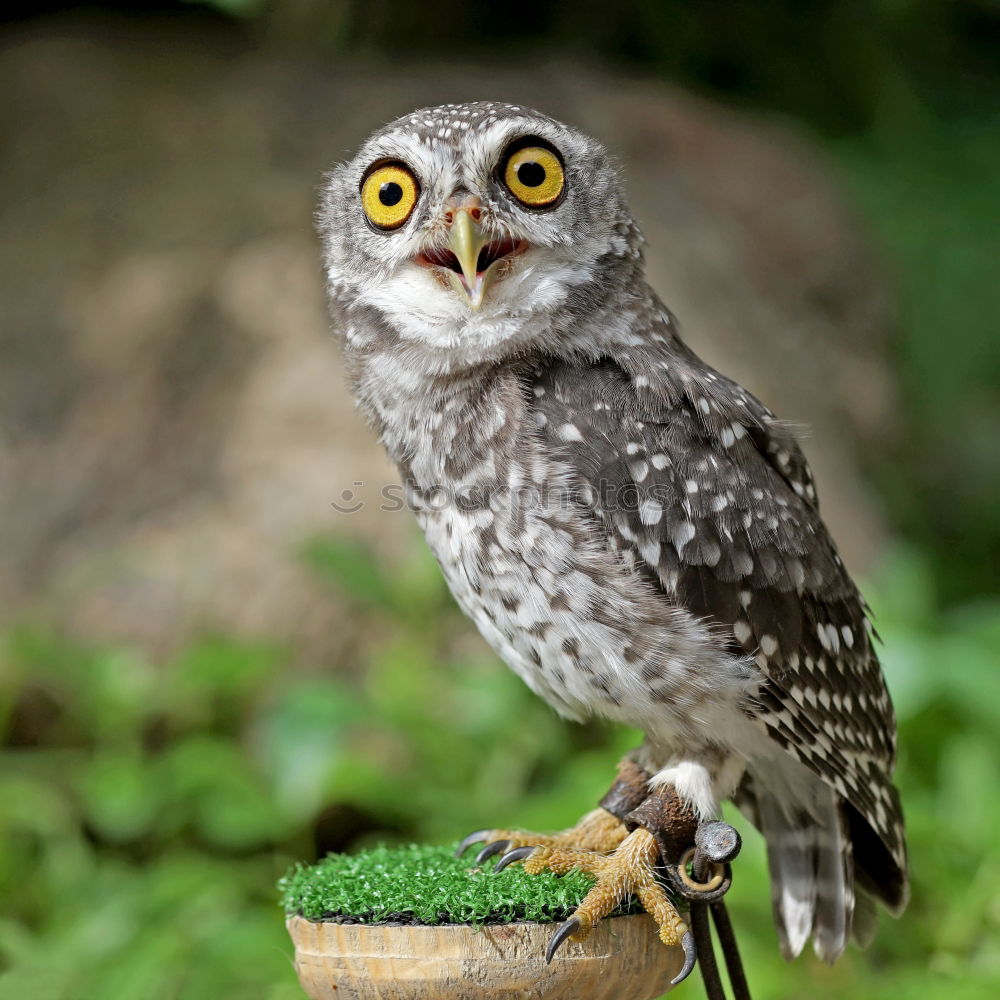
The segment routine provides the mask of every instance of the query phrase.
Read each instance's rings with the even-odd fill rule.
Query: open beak
[[[478,222],[474,220],[469,212],[463,209],[456,213],[450,230],[449,247],[456,257],[461,269],[461,276],[453,271],[448,271],[448,277],[456,291],[464,292],[467,296],[472,309],[477,309],[481,306],[484,294],[494,272],[490,267],[480,272],[478,268],[481,251],[488,243]]]
[[[527,248],[527,243],[508,237],[489,241],[480,224],[467,209],[457,209],[450,224],[447,247],[426,250],[417,257],[417,263],[441,269],[453,289],[464,297],[474,311],[481,307],[485,293],[501,271],[501,262]]]

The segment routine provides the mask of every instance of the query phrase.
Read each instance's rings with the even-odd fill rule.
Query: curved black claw
[[[526,859],[537,849],[533,846],[523,846],[509,851],[498,861],[494,868],[495,873],[500,872],[513,862]]]
[[[710,860],[716,863],[729,863],[739,854],[742,844],[740,836],[736,829],[723,821],[715,821],[700,825],[697,829],[695,836],[696,847]]]
[[[510,840],[498,840],[488,844],[476,855],[475,862],[477,865],[481,864],[489,858],[495,855],[505,852],[509,846]]]
[[[697,948],[693,933],[689,930],[683,936],[681,940],[681,945],[685,956],[684,965],[676,977],[671,981],[671,985],[677,985],[687,978],[694,969],[697,959]]]
[[[455,858],[460,858],[465,852],[470,847],[474,844],[484,842],[489,831],[488,829],[482,829],[473,832],[466,836],[456,847],[454,854]]]
[[[556,952],[566,939],[579,930],[581,926],[580,920],[574,916],[565,921],[555,933],[550,940],[546,949],[545,958],[547,964],[550,964]]]

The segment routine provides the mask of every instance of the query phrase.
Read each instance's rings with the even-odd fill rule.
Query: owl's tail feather
[[[831,963],[841,955],[851,934],[855,905],[852,843],[847,822],[835,792],[817,781],[813,787],[813,801],[808,809],[798,808],[788,811],[766,791],[757,788],[755,807],[757,825],[766,839],[772,887],[772,903],[782,952],[789,960],[799,954],[811,935],[817,956]]]
[[[861,886],[856,884],[855,890],[856,896],[852,927],[852,937],[860,947],[864,948],[870,945],[875,936],[878,924],[878,912],[875,898]]]

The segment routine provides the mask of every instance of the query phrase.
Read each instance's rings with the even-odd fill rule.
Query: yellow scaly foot
[[[680,945],[685,953],[685,965],[672,983],[679,983],[689,974],[694,965],[696,954],[693,935],[656,877],[655,870],[659,858],[656,840],[650,832],[640,827],[625,836],[611,854],[562,847],[544,846],[530,849],[528,845],[508,851],[496,866],[498,871],[515,861],[524,861],[524,870],[533,875],[548,870],[559,876],[576,869],[594,875],[597,880],[570,919],[563,924],[552,938],[546,952],[546,960],[550,962],[560,945],[569,937],[582,941],[598,922],[612,912],[627,895],[633,894],[658,925],[661,942],[670,947]]]
[[[512,850],[538,847],[596,852],[606,854],[615,850],[626,838],[627,830],[620,820],[602,808],[598,808],[588,813],[574,826],[557,834],[547,835],[525,831],[506,829],[486,829],[473,832],[461,841],[455,852],[458,858],[473,844],[484,843],[475,860],[479,864],[497,854],[506,853]]]

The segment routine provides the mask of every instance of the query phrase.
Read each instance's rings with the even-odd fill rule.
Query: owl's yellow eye
[[[541,146],[527,146],[518,149],[509,156],[503,169],[504,183],[517,200],[529,207],[540,208],[552,205],[561,197],[565,184],[565,176],[563,167],[557,155],[549,149]]]
[[[404,224],[411,215],[419,195],[419,186],[412,172],[401,164],[386,164],[371,171],[362,183],[361,196],[363,209],[368,219],[375,227],[385,230],[395,229]]]

